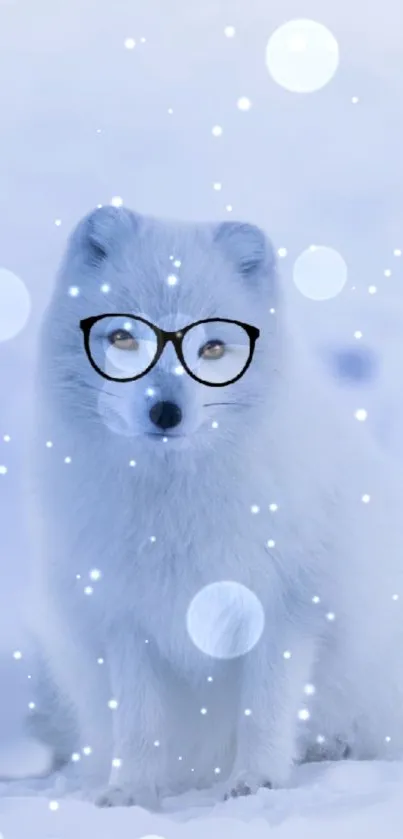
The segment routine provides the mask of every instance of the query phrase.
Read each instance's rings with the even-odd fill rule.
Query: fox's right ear
[[[276,260],[273,246],[262,229],[252,223],[234,222],[221,222],[214,230],[214,241],[220,246],[222,250],[241,276],[248,280],[250,285],[259,285],[259,279],[268,274],[274,276],[276,268]]]
[[[70,239],[69,250],[74,252],[75,259],[81,259],[84,263],[92,267],[101,266],[113,253],[115,248],[121,245],[122,239],[135,232],[138,225],[138,217],[128,209],[111,206],[103,206],[92,211],[79,222]]]

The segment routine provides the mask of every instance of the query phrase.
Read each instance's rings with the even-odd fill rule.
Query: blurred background
[[[0,739],[12,735],[29,700],[29,665],[24,656],[21,595],[31,550],[21,514],[29,412],[35,398],[32,378],[37,330],[68,235],[80,216],[99,204],[122,203],[140,212],[190,220],[242,219],[263,225],[278,251],[281,281],[294,307],[297,322],[355,421],[357,411],[393,458],[403,454],[400,441],[402,365],[403,195],[403,5],[397,0],[386,0],[374,11],[367,2],[337,3],[333,0],[205,0],[201,3],[167,0],[0,0],[0,675]]]

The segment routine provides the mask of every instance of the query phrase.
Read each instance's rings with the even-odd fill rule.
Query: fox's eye
[[[138,343],[131,333],[125,330],[116,330],[108,335],[108,339],[111,345],[116,348],[122,350],[138,350]]]
[[[216,360],[220,359],[224,356],[225,352],[225,345],[223,342],[215,340],[210,340],[199,349],[199,357],[208,360]]]

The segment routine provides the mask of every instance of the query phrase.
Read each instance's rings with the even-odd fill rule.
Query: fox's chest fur
[[[317,618],[312,609],[312,598],[320,596],[325,608],[331,587],[332,555],[337,550],[335,522],[331,519],[330,499],[321,498],[318,489],[296,465],[292,468],[294,479],[290,484],[290,463],[278,467],[278,453],[269,458],[264,449],[268,440],[262,440],[262,457],[259,464],[245,460],[223,473],[211,463],[210,474],[184,472],[187,463],[178,461],[177,470],[171,468],[168,480],[164,463],[155,457],[152,480],[139,452],[135,467],[116,468],[116,450],[109,464],[107,448],[102,462],[93,457],[90,443],[71,441],[72,462],[64,468],[49,466],[40,476],[46,488],[47,556],[58,555],[55,563],[45,559],[43,578],[46,589],[70,612],[72,621],[77,614],[100,648],[106,642],[111,625],[129,621],[146,642],[154,643],[165,658],[186,671],[206,667],[206,659],[194,645],[187,630],[187,612],[194,597],[207,585],[223,581],[237,582],[251,590],[263,606],[266,624],[274,634],[285,608],[296,625],[312,625]],[[92,579],[94,571],[99,573],[99,579]]]

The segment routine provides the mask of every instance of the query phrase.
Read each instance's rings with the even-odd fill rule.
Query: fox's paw
[[[270,781],[266,779],[260,779],[252,775],[252,773],[246,773],[230,782],[230,789],[224,796],[225,801],[231,798],[235,798],[249,796],[257,793],[259,789],[271,789],[272,785]]]
[[[345,739],[337,737],[329,740],[322,739],[308,746],[301,762],[306,763],[324,761],[336,761],[349,759],[352,755],[352,748]]]
[[[98,794],[95,799],[95,804],[99,807],[105,808],[116,807],[125,807],[138,806],[150,810],[159,810],[159,804],[158,796],[154,793],[147,791],[135,789],[132,785],[126,784],[109,786],[102,792]]]

